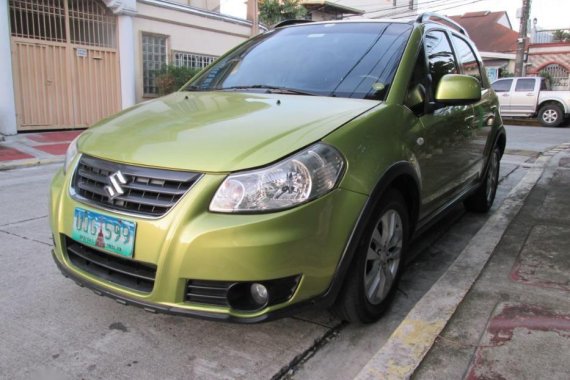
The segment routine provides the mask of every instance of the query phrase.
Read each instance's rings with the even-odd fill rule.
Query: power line
[[[373,18],[387,17],[398,18],[404,18],[409,16],[413,16],[412,12],[416,9],[409,9],[409,4],[405,5],[401,5],[389,8],[375,9],[364,12],[364,15],[370,15],[371,13],[388,12],[383,14],[369,17]],[[417,4],[418,8],[420,7],[424,7],[431,4],[431,7],[444,7],[433,11],[441,11],[455,8],[470,4],[477,3],[485,0],[474,0],[470,1],[466,0],[428,0],[430,1],[418,2]],[[395,16],[399,16],[402,15],[407,15],[403,17],[392,17]],[[399,9],[403,11],[393,12]],[[335,1],[337,4],[340,0]]]
[[[408,10],[410,10],[409,6],[410,4],[409,3],[405,5],[401,5],[388,8],[381,8],[373,10],[369,10],[364,13],[366,14],[387,11],[391,11],[404,8]],[[427,4],[439,2],[441,3],[442,2],[444,3],[450,0],[430,0],[421,3],[422,5]],[[419,6],[420,4],[418,1],[417,5]]]
[[[434,7],[438,7],[441,6],[444,8],[434,9],[436,10],[431,10],[429,11],[435,12],[439,12],[460,7],[480,2],[485,0],[479,0],[465,1],[463,0],[463,2],[459,4],[456,3],[452,5],[448,4],[441,4]],[[396,19],[406,18],[414,16],[416,14],[410,13],[413,11],[403,11],[405,12],[400,12],[388,15],[381,15],[381,17],[388,17]]]

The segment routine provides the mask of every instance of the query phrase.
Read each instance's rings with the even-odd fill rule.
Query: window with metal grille
[[[70,31],[71,43],[88,45],[101,47],[116,48],[116,18],[108,8],[99,0],[69,0]]]
[[[29,38],[49,41],[66,42],[65,11],[65,5],[64,0],[44,0],[40,1],[30,0],[9,0],[11,31],[11,35],[15,37]]]
[[[192,68],[201,69],[207,66],[213,62],[218,58],[214,56],[203,55],[187,52],[179,51],[173,51],[173,62],[175,66]]]
[[[155,82],[156,77],[161,69],[167,64],[167,51],[166,47],[167,43],[167,36],[153,34],[143,33],[142,36],[143,71],[143,90],[145,95],[151,95],[158,94],[158,88]]]
[[[10,0],[10,19],[12,36],[17,37],[36,39],[47,41],[66,42],[77,44],[112,48],[116,48],[116,16],[105,6],[101,0],[68,0],[68,11],[66,15],[65,0],[41,0],[37,1],[25,0]],[[66,36],[66,23],[69,23],[70,37]]]

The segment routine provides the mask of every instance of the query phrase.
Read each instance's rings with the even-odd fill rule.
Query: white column
[[[0,134],[7,135],[14,135],[17,133],[16,112],[14,92],[14,87],[12,71],[11,51],[10,24],[7,1],[1,1],[0,8],[0,98]]]
[[[136,90],[135,61],[135,37],[133,23],[133,16],[128,14],[119,14],[118,19],[119,47],[121,87],[122,108],[124,109],[133,106],[136,101]]]
[[[122,110],[134,105],[136,101],[136,90],[135,61],[135,35],[134,31],[133,18],[136,14],[136,0],[103,0],[107,7],[113,11],[118,17],[118,32],[119,36],[118,40],[119,46],[120,71],[121,83],[121,92]]]

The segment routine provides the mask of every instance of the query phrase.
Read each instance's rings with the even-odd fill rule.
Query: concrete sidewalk
[[[63,161],[65,153],[70,142],[84,130],[74,130],[72,131],[42,132],[32,133],[22,133],[15,136],[8,136],[0,141],[0,170],[10,169]]]
[[[413,377],[419,379],[445,378],[488,379],[568,379],[570,371],[570,271],[570,201],[568,197],[570,185],[570,146],[564,145],[565,149],[553,152],[552,158],[547,162],[539,180],[526,199],[520,211],[510,224],[484,270],[430,350]]]
[[[359,373],[357,379],[467,379],[472,380],[497,379],[567,379],[570,372],[570,302],[570,201],[567,196],[570,185],[570,144],[563,144],[537,159],[521,182],[511,192],[503,204],[488,220],[449,269],[414,307],[385,344]]]

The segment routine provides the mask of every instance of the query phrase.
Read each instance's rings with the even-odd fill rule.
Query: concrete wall
[[[168,0],[170,1],[199,8],[208,10],[213,11],[219,11],[220,5],[220,0]]]
[[[538,73],[544,66],[555,63],[565,67],[566,69],[570,71],[570,43],[552,43],[550,44],[531,45],[529,48],[528,58],[529,68],[529,72]]]
[[[251,25],[244,22],[231,22],[183,11],[170,9],[140,2],[137,5],[137,13],[134,19],[135,47],[136,97],[138,102],[143,100],[142,65],[142,33],[153,33],[167,36],[167,54],[174,50],[207,55],[219,56],[249,38],[251,33]]]
[[[10,41],[11,43],[10,35],[8,5],[6,1],[0,2],[0,86],[2,93],[0,96],[0,140],[3,135],[13,135],[17,133],[16,116],[16,111],[13,80]]]

